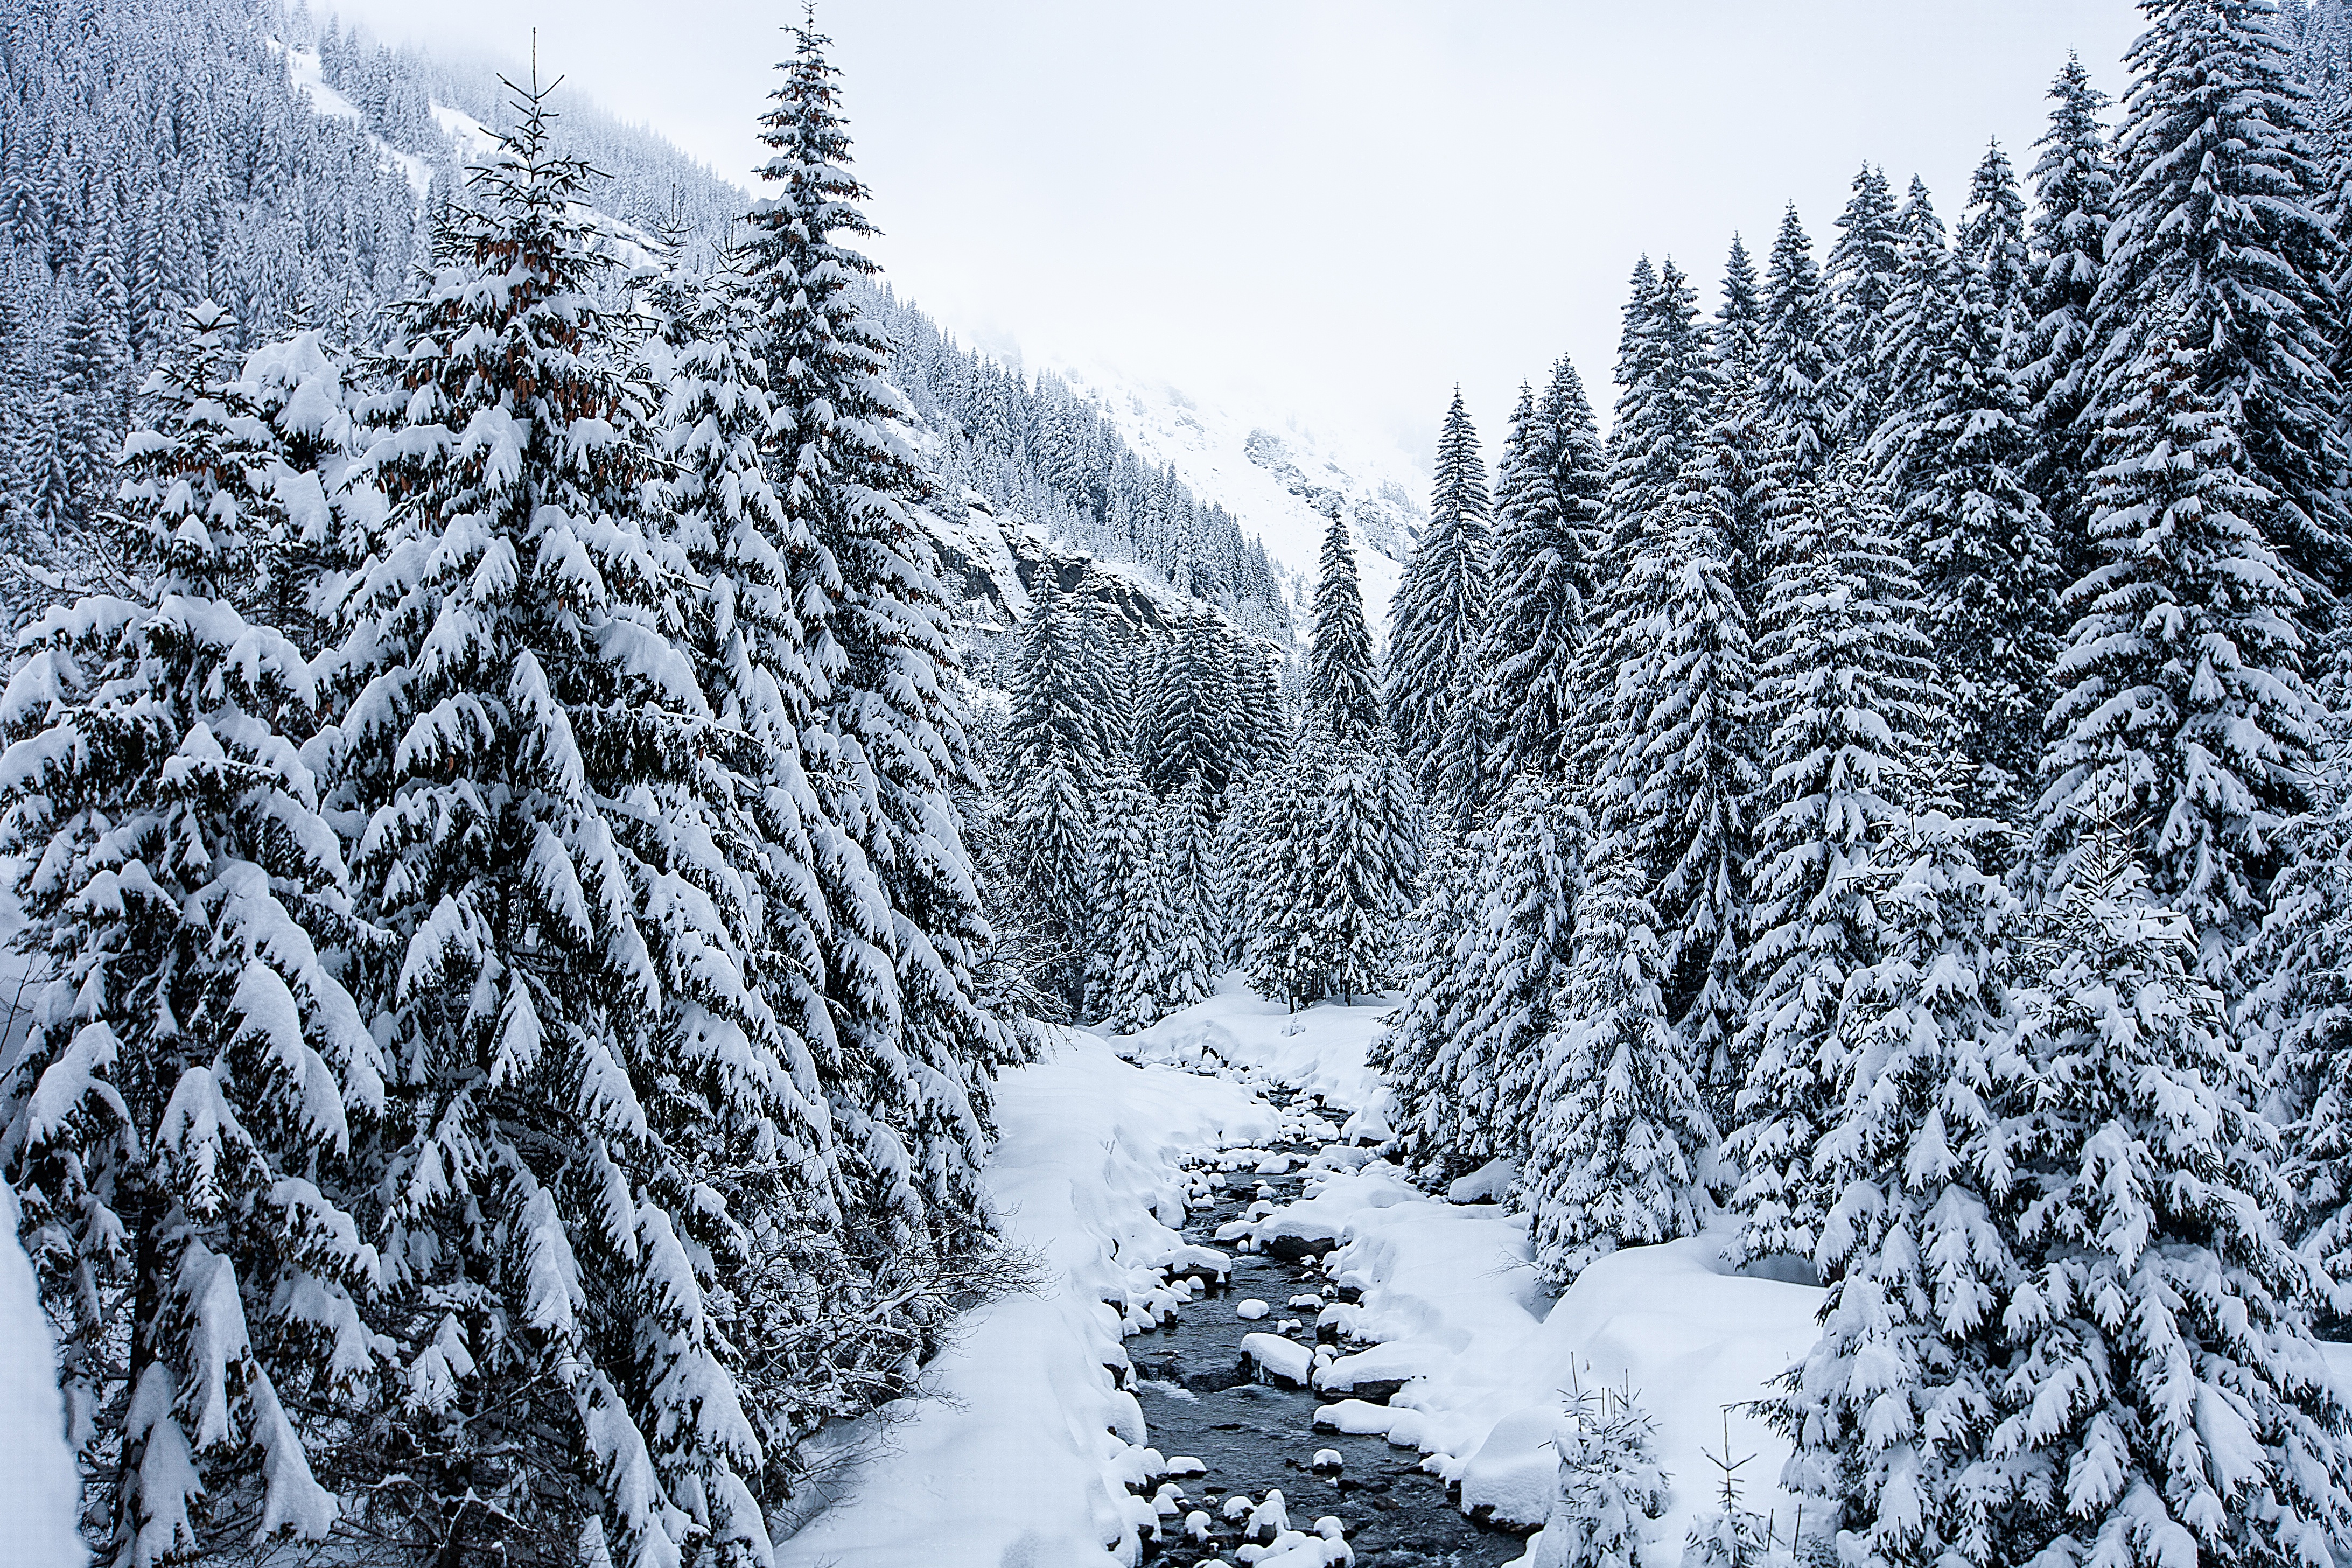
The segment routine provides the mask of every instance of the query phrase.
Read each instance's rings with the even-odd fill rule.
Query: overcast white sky
[[[2044,117],[2046,87],[2072,47],[2112,95],[2140,16],[2126,0],[1682,0],[1681,4],[1282,0],[1139,4],[1101,0],[826,0],[818,24],[835,38],[860,169],[886,237],[873,247],[899,288],[968,341],[1111,363],[1129,374],[1405,447],[1424,465],[1453,384],[1461,382],[1491,456],[1518,384],[1571,353],[1606,419],[1619,310],[1636,255],[1673,256],[1698,279],[1707,310],[1735,228],[1763,263],[1785,200],[1794,199],[1822,254],[1859,163],[1882,163],[1899,191],[1917,171],[1952,220],[1988,139],[1998,135],[2024,176]],[[603,0],[329,0],[383,37],[521,57],[536,25],[543,64],[622,115],[647,121],[730,176],[745,177],[759,152],[751,133],[797,7],[696,0],[654,5]]]

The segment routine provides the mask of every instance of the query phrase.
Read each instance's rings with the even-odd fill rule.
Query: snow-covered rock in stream
[[[1301,1388],[1307,1387],[1315,1364],[1310,1348],[1276,1334],[1258,1332],[1243,1337],[1241,1351],[1263,1378]]]

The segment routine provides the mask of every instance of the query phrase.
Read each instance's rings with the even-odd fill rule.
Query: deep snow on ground
[[[779,1568],[931,1568],[941,1563],[1059,1565],[1135,1561],[1138,1530],[1153,1520],[1150,1503],[1128,1490],[1155,1473],[1136,1399],[1115,1385],[1111,1368],[1127,1366],[1118,1302],[1148,1313],[1165,1294],[1160,1269],[1192,1255],[1176,1230],[1185,1213],[1181,1163],[1188,1153],[1272,1141],[1280,1129],[1269,1105],[1237,1084],[1169,1067],[1132,1067],[1094,1036],[1070,1035],[1050,1059],[1005,1076],[997,1105],[1003,1136],[990,1175],[1009,1240],[1034,1254],[1048,1282],[1041,1294],[1015,1296],[978,1311],[957,1345],[933,1364],[923,1396],[901,1402],[842,1437],[843,1464],[825,1489],[835,1501],[780,1548]]]
[[[875,1568],[951,1560],[972,1564],[1131,1563],[1150,1505],[1128,1489],[1156,1479],[1138,1405],[1105,1368],[1129,1364],[1116,1300],[1150,1308],[1165,1266],[1186,1256],[1171,1222],[1181,1221],[1186,1162],[1276,1138],[1275,1112],[1244,1085],[1280,1082],[1371,1113],[1340,1141],[1385,1135],[1374,1119],[1383,1091],[1364,1059],[1386,1005],[1288,1011],[1229,981],[1217,997],[1139,1034],[1108,1041],[1076,1033],[1048,1061],[1006,1075],[999,1100],[1003,1141],[991,1176],[1013,1243],[1035,1252],[1051,1279],[1047,1292],[988,1307],[931,1372],[926,1392],[845,1436],[845,1461],[824,1489],[830,1504],[780,1548],[779,1564]],[[1361,1295],[1359,1304],[1325,1309],[1361,1346],[1322,1373],[1325,1417],[1356,1432],[1375,1431],[1462,1489],[1462,1503],[1530,1525],[1540,1521],[1554,1473],[1548,1439],[1570,1380],[1633,1385],[1659,1421],[1664,1457],[1676,1474],[1676,1510],[1660,1532],[1671,1541],[1711,1498],[1714,1473],[1700,1450],[1722,1447],[1726,1405],[1750,1400],[1810,1342],[1817,1290],[1726,1273],[1706,1240],[1630,1252],[1591,1268],[1556,1307],[1528,1265],[1525,1222],[1490,1203],[1454,1204],[1424,1194],[1378,1160],[1310,1173],[1307,1197],[1254,1224],[1252,1236],[1337,1243],[1326,1271]],[[1769,1485],[1784,1451],[1750,1416],[1732,1415],[1733,1457],[1752,1453],[1750,1504],[1787,1510]],[[1350,1397],[1348,1385],[1406,1379],[1387,1405]],[[1364,1162],[1362,1150],[1328,1161],[1334,1168]]]

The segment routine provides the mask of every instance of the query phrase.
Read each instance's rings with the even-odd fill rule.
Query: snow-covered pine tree
[[[2338,1318],[2352,1317],[2352,715],[2339,710],[2327,714],[2312,806],[2291,825],[2284,867],[2273,883],[2261,931],[2240,963],[2254,979],[2238,1018],[2265,1074],[2264,1108],[2282,1130],[2281,1173],[2293,1199],[2282,1230],[2332,1282],[2330,1309]]]
[[[922,479],[917,455],[896,429],[906,405],[884,376],[889,347],[853,285],[877,268],[851,245],[874,230],[863,213],[827,39],[804,24],[760,130],[772,155],[760,172],[765,193],[748,219],[746,274],[761,322],[752,345],[769,363],[777,426],[768,451],[785,511],[805,527],[817,546],[797,579],[803,602],[833,602],[810,632],[828,684],[822,718],[833,753],[815,776],[823,806],[841,836],[824,863],[833,918],[827,986],[849,1071],[835,1089],[835,1113],[866,1173],[878,1245],[885,1252],[979,1245],[991,1085],[995,1069],[1018,1057],[1020,1041],[974,1001],[970,973],[986,933],[950,792],[972,769],[934,548],[918,513]]]
[[[1476,436],[1457,387],[1440,436],[1428,530],[1411,556],[1391,603],[1382,703],[1404,764],[1433,813],[1466,825],[1480,808],[1486,727],[1478,704],[1481,640],[1488,609],[1489,492]]]
[[[1006,757],[1014,778],[1026,776],[1058,758],[1065,767],[1085,781],[1098,773],[1120,738],[1108,644],[1093,613],[1046,581],[1031,595],[1029,615],[1021,629],[1009,684],[1011,705],[1005,727]]]
[[[1432,1096],[1444,1097],[1443,1110],[1431,1106],[1423,1125],[1441,1130],[1429,1152],[1465,1169],[1498,1156],[1522,1160],[1549,1086],[1544,1041],[1564,1018],[1579,883],[1589,837],[1585,817],[1563,784],[1532,774],[1515,780],[1499,804],[1493,824],[1472,845],[1480,859],[1465,899],[1474,900],[1450,960],[1462,971],[1444,983],[1458,998],[1450,1024],[1438,1037],[1415,1102],[1428,1107]]]
[[[1636,265],[1614,376],[1620,390],[1608,443],[1609,468],[1604,507],[1606,553],[1596,568],[1599,582],[1619,582],[1639,551],[1643,516],[1665,501],[1705,424],[1714,389],[1713,369],[1696,310],[1695,290],[1670,259],[1653,275],[1646,256]]]
[[[2100,118],[2108,100],[2091,82],[2077,56],[2073,55],[2049,91],[2053,106],[2032,176],[2037,201],[2021,326],[2028,337],[2018,352],[2024,393],[2030,400],[2038,442],[2026,487],[2041,498],[2051,521],[2060,590],[2079,580],[2097,564],[2090,539],[2088,501],[2096,431],[2084,415],[2101,348],[2093,331],[2093,310],[2105,267],[2105,247],[2114,208],[2116,184]]]
[[[1319,576],[1315,589],[1305,698],[1308,706],[1339,740],[1369,742],[1381,734],[1377,673],[1352,546],[1344,517],[1336,503],[1332,506],[1322,548]]]
[[[1542,1077],[1531,1116],[1518,1191],[1532,1217],[1531,1237],[1536,1265],[1549,1279],[1568,1283],[1597,1258],[1624,1246],[1652,1244],[1696,1233],[1700,1225],[1703,1167],[1719,1137],[1683,1039],[1666,1017],[1662,985],[1665,967],[1655,913],[1643,893],[1644,875],[1631,857],[1612,846],[1588,869],[1575,908],[1574,962],[1540,1052]]]
[[[1141,699],[1151,710],[1145,728],[1150,739],[1140,758],[1145,781],[1163,798],[1171,798],[1194,778],[1201,782],[1213,822],[1235,778],[1240,750],[1233,663],[1221,621],[1207,611],[1183,616],[1151,667],[1151,680]]]
[[[0,701],[0,826],[26,918],[18,943],[49,976],[35,987],[29,1032],[0,1081],[0,1166],[23,1206],[23,1232],[57,1325],[71,1430],[89,1483],[83,1513],[102,1558],[132,1568],[293,1536],[321,1541],[340,1514],[336,1494],[313,1476],[310,1447],[361,1407],[376,1360],[359,1304],[378,1284],[378,1262],[350,1207],[369,1174],[350,1162],[354,1134],[384,1110],[383,1057],[335,971],[384,956],[352,916],[341,847],[320,811],[318,782],[287,734],[308,727],[315,684],[303,657],[282,634],[245,622],[233,603],[250,570],[249,519],[259,504],[228,400],[236,321],[207,300],[185,312],[181,342],[146,384],[147,420],[122,451],[121,517],[153,586],[139,599],[92,597],[50,610],[22,635],[26,658]]]
[[[1883,501],[1851,456],[1832,465],[1821,486],[1799,496],[1768,594],[1758,687],[1762,721],[1769,726],[1753,875],[1754,917],[1747,965],[1753,1005],[1735,1048],[1735,1068],[1743,1081],[1726,1152],[1741,1171],[1736,1203],[1743,1216],[1742,1245],[1751,1257],[1782,1251],[1811,1257],[1830,1197],[1811,1171],[1813,1143],[1828,1124],[1842,1071],[1835,1029],[1837,1002],[1849,976],[1876,962],[1879,931],[1865,873],[1880,832],[1906,816],[1903,774],[1926,756],[1943,707],[1925,656],[1918,590]]]
[[[1037,943],[1035,978],[1068,1016],[1076,1017],[1086,1005],[1089,956],[1099,942],[1094,912],[1094,823],[1089,803],[1117,742],[1113,689],[1107,648],[1090,616],[1047,583],[1033,596],[1011,678],[1011,706],[1004,731],[1008,827],[1024,846],[1010,868],[1022,924]]]
[[[1898,280],[1904,236],[1892,192],[1883,170],[1865,163],[1853,179],[1849,201],[1838,219],[1839,238],[1831,246],[1826,269],[1832,305],[1831,342],[1838,388],[1834,401],[1839,444],[1848,446],[1868,441],[1882,416],[1888,312]]]
[[[2126,57],[2134,75],[2116,142],[2117,201],[2092,315],[2099,356],[2088,419],[2102,432],[2145,395],[2143,364],[2151,355],[2186,352],[2196,396],[2226,418],[2250,481],[2267,494],[2259,505],[2242,502],[2244,521],[2294,570],[2332,595],[2352,586],[2352,560],[2340,478],[2352,464],[2341,428],[2345,395],[2331,369],[2344,321],[2332,284],[2346,245],[2318,207],[2331,183],[2317,160],[2323,142],[2270,0],[2142,0],[2148,26]],[[2172,896],[2164,868],[2153,867],[2161,896]]]
[[[1242,917],[1245,971],[1254,988],[1268,997],[1279,996],[1291,1005],[1318,997],[1319,945],[1314,857],[1320,805],[1332,762],[1334,742],[1311,711],[1295,732],[1284,762],[1263,775],[1251,793],[1250,871]]]
[[[1748,933],[1751,836],[1747,811],[1764,778],[1755,753],[1758,728],[1748,616],[1734,578],[1740,559],[1725,537],[1738,510],[1739,479],[1753,471],[1757,429],[1753,401],[1743,391],[1716,425],[1693,467],[1712,471],[1655,517],[1645,550],[1622,587],[1612,633],[1620,662],[1610,732],[1615,773],[1600,791],[1601,833],[1628,857],[1653,910],[1664,1016],[1682,1032],[1713,1100],[1727,1113],[1736,1088],[1731,1048],[1747,1014],[1742,957]]]
[[[2002,1312],[2000,1397],[1983,1440],[2005,1504],[1990,1520],[1982,1561],[2161,1564],[2195,1561],[2288,1565],[2324,1563],[2352,1536],[2347,1405],[2308,1331],[2310,1275],[2273,1228],[2286,1198],[2276,1173],[2277,1133],[2254,1110],[2254,1066],[2231,1029],[2221,994],[2197,978],[2200,938],[2188,918],[2156,902],[2121,831],[2100,830],[2057,900],[2045,942],[2046,975],[2021,995],[2021,1050],[2035,1093],[2032,1110],[2011,1132],[2006,1149],[2020,1283]]]
[[[1578,1391],[1554,1435],[1559,1489],[1527,1560],[1531,1568],[1666,1568],[1670,1553],[1652,1535],[1672,1500],[1670,1478],[1658,1458],[1655,1422],[1630,1393],[1604,1389]]]
[[[2002,1315],[2019,1281],[2008,1143],[2032,1102],[2016,1042],[2011,946],[2016,937],[2014,900],[1971,859],[1965,826],[1935,813],[1889,825],[1867,877],[1881,926],[1876,960],[1850,975],[1840,1007],[1841,1082],[1814,1159],[1830,1204],[1813,1261],[1830,1285],[1820,1339],[1786,1377],[1767,1414],[1795,1450],[1780,1479],[1790,1492],[1831,1503],[1832,1522],[1876,1562],[1921,1567],[2010,1562],[1985,1550],[2005,1501],[1982,1438],[2003,1397]]]
[[[2009,322],[2021,319],[2032,269],[2026,205],[2011,163],[1997,141],[1992,142],[1973,174],[1967,209],[1954,237],[1956,254],[1973,261],[1986,281],[1995,316]]]
[[[1102,777],[1094,803],[1093,903],[1098,935],[1093,956],[1092,1010],[1122,1032],[1148,1026],[1159,1016],[1152,988],[1153,954],[1157,937],[1151,897],[1152,850],[1157,807],[1127,752],[1116,753]]]
[[[2093,531],[2105,563],[2071,589],[2063,606],[2076,617],[2058,664],[2033,852],[2045,887],[2068,883],[2088,825],[2102,813],[2135,813],[2134,841],[2158,896],[2193,921],[2202,945],[2199,973],[2229,989],[2237,987],[2232,955],[2261,917],[2286,818],[2301,807],[2321,714],[2302,677],[2301,595],[2264,530],[2277,501],[2242,441],[2248,424],[2200,381],[2199,365],[2214,328],[2210,320],[2176,319],[2146,334],[2126,393],[2105,387]]]
[[[697,1541],[744,1562],[765,1552],[766,1525],[751,1489],[768,1458],[743,1408],[738,1346],[714,1322],[714,1299],[740,1285],[759,1208],[731,1213],[738,1170],[767,1165],[747,1186],[826,1194],[817,1089],[778,1057],[774,1013],[745,972],[754,904],[718,843],[703,759],[730,741],[674,638],[684,552],[651,535],[643,510],[655,461],[646,388],[627,376],[624,320],[596,296],[608,265],[579,212],[588,165],[551,152],[545,93],[533,86],[501,148],[476,168],[470,205],[451,210],[438,265],[395,310],[367,468],[398,510],[338,607],[349,636],[333,658],[355,700],[321,746],[338,757],[339,805],[361,823],[352,866],[362,910],[403,951],[366,974],[394,1086],[378,1195],[386,1279],[371,1314],[392,1363],[390,1397],[356,1456],[373,1529],[443,1562],[542,1561],[595,1539],[624,1566],[666,1563]]]
[[[2020,347],[2022,202],[1997,145],[1980,164],[1949,271],[1950,304],[1910,397],[1899,521],[1924,581],[1932,656],[1949,698],[1958,751],[1974,775],[1962,783],[1964,816],[2015,821],[2031,797],[2026,785],[2040,752],[2056,640],[2051,626],[2055,566],[2047,517],[2025,479],[2038,446],[2012,355]]]
[[[1482,1162],[1467,1153],[1450,1076],[1439,1070],[1481,1000],[1473,990],[1477,950],[1472,928],[1478,915],[1478,882],[1486,834],[1464,837],[1442,821],[1432,824],[1425,847],[1421,893],[1403,931],[1401,974],[1405,998],[1368,1051],[1368,1059],[1391,1087],[1391,1123],[1401,1142],[1400,1163],[1425,1176],[1459,1176]],[[1514,784],[1514,792],[1535,787],[1539,782],[1532,774]],[[1514,815],[1507,797],[1497,816]]]
[[[247,355],[227,400],[239,418],[243,444],[260,470],[259,497],[248,529],[254,558],[248,609],[254,618],[284,632],[307,657],[316,657],[332,637],[319,611],[363,553],[370,533],[381,524],[382,496],[371,488],[345,483],[352,470],[350,401],[342,363],[327,353],[317,331],[303,331],[286,340],[262,344]]]
[[[1322,992],[1351,1005],[1364,994],[1386,989],[1392,981],[1398,929],[1409,910],[1419,868],[1418,813],[1411,784],[1400,763],[1385,747],[1343,741],[1335,748],[1314,830],[1314,902]]]
[[[1786,207],[1769,262],[1764,283],[1758,382],[1765,421],[1790,466],[1790,483],[1801,482],[1816,476],[1836,442],[1838,423],[1831,300],[1793,204]]]
[[[1522,773],[1564,779],[1580,720],[1576,697],[1587,615],[1599,597],[1593,575],[1606,468],[1605,455],[1580,379],[1565,356],[1507,447],[1500,481],[1490,576],[1492,590],[1481,665],[1487,687],[1481,700],[1491,727],[1490,792],[1497,795]]]
[[[1148,889],[1153,917],[1152,993],[1162,1016],[1206,1000],[1213,993],[1218,926],[1212,902],[1210,856],[1214,833],[1207,786],[1197,773],[1188,776],[1160,806]]]
[[[1740,237],[1735,232],[1727,255],[1721,289],[1721,300],[1706,341],[1719,384],[1752,379],[1762,361],[1763,310],[1756,267]]]
[[[1872,431],[1856,433],[1862,448],[1885,479],[1897,516],[1940,457],[1922,436],[1952,330],[1957,293],[1956,266],[1944,228],[1923,181],[1915,175],[1896,219],[1901,237],[1898,268],[1879,344],[1881,362],[1875,369],[1878,422]]]

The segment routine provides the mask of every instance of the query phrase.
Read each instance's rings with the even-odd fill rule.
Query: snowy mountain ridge
[[[1369,617],[1378,636],[1404,562],[1426,520],[1427,472],[1402,452],[1310,426],[1297,416],[1265,416],[1229,404],[1205,404],[1166,384],[1097,365],[1049,362],[1047,368],[1102,410],[1131,447],[1150,461],[1171,465],[1193,493],[1231,511],[1245,531],[1258,536],[1281,574],[1303,629],[1329,506],[1339,505],[1350,526]]]

